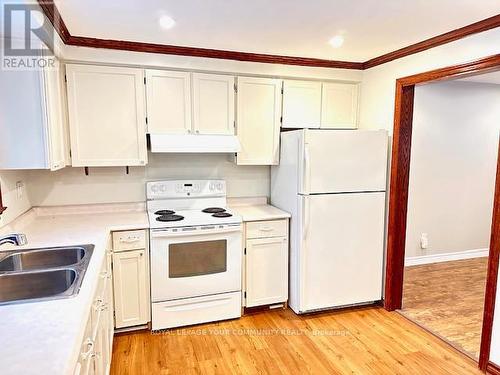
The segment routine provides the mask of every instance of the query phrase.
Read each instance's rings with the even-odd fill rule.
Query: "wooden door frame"
[[[500,69],[500,53],[474,61],[430,71],[397,79],[396,89],[390,186],[386,272],[384,306],[386,310],[391,311],[402,308],[404,263],[406,232],[409,178],[415,85],[444,80],[454,79]],[[479,363],[480,368],[485,371],[488,365],[490,350],[500,251],[500,157],[497,169],[497,175],[488,268],[481,347]]]

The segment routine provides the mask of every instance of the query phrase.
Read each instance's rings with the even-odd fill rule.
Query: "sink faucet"
[[[11,234],[3,236],[0,236],[0,245],[2,245],[6,243],[10,243],[15,245],[17,246],[21,246],[27,244],[27,238],[25,234],[18,233],[16,234]]]

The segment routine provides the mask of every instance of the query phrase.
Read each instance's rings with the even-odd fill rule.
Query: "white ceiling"
[[[56,4],[72,35],[207,48],[351,61],[363,61],[500,13],[500,0],[308,0],[98,0],[55,0]],[[157,19],[163,14],[169,14],[177,23],[171,30],[160,30]],[[341,48],[335,49],[328,44],[328,39],[339,33],[344,34],[345,42]]]
[[[492,72],[479,75],[472,76],[456,80],[459,81],[471,82],[480,83],[485,83],[496,84],[500,85],[500,71],[496,71]]]

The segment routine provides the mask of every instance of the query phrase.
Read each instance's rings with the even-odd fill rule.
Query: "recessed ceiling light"
[[[158,21],[161,28],[164,29],[171,29],[175,24],[175,23],[174,19],[167,15],[164,15],[160,16]]]
[[[333,37],[329,40],[329,43],[332,47],[337,48],[341,47],[344,41],[344,37],[340,35],[337,35]]]

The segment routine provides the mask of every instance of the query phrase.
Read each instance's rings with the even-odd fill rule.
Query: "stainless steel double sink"
[[[73,246],[30,249],[0,252],[0,305],[48,300],[72,297],[78,294],[87,268],[94,249],[94,245],[79,245]]]

